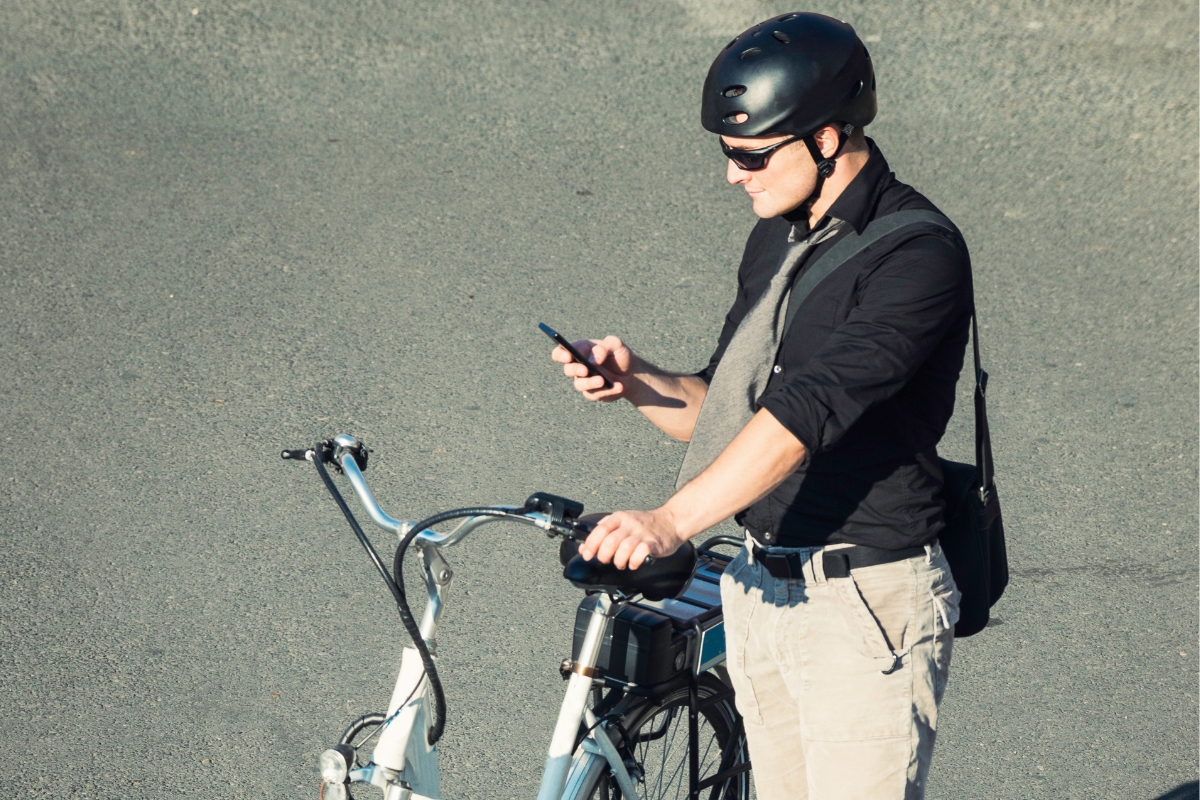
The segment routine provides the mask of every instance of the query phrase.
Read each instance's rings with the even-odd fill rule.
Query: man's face
[[[773,152],[765,168],[755,171],[745,171],[731,160],[727,160],[727,180],[733,185],[742,184],[751,199],[754,213],[764,219],[772,218],[795,209],[809,197],[815,189],[817,178],[816,166],[803,141],[795,141]],[[788,140],[788,135],[757,137],[721,137],[725,144],[732,149],[757,150]]]

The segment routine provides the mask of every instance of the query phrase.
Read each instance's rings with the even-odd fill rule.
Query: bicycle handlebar
[[[421,546],[439,549],[456,543],[485,522],[507,519],[537,526],[549,535],[578,540],[586,537],[588,530],[576,522],[583,511],[583,504],[547,493],[534,493],[522,507],[500,506],[460,509],[439,514],[420,522],[396,520],[384,512],[372,494],[361,472],[366,469],[369,450],[353,436],[342,434],[304,450],[282,450],[282,459],[311,461],[396,601],[401,620],[421,658],[426,675],[434,694],[434,714],[428,737],[430,745],[436,744],[444,729],[446,714],[444,692],[427,642],[411,613],[406,597],[403,575],[403,562],[407,549],[413,541],[420,540]],[[347,475],[363,506],[376,524],[385,529],[397,532],[401,540],[395,554],[390,574],[325,469],[326,462]],[[448,534],[439,534],[432,530],[432,524],[465,517],[464,521]]]

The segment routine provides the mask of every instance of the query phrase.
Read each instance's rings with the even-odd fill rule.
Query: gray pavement
[[[536,488],[578,497],[592,509],[649,506],[667,497],[682,452],[626,407],[586,405],[559,380],[537,320],[576,336],[619,333],[649,358],[678,369],[698,368],[712,349],[752,217],[741,191],[724,186],[716,142],[698,126],[698,89],[714,52],[745,25],[792,7],[773,2],[406,3],[234,0],[38,0],[0,5],[0,447],[9,468],[0,482],[0,746],[0,782],[11,795],[44,798],[316,797],[316,758],[353,715],[386,705],[404,636],[382,586],[309,468],[278,462],[278,449],[352,431],[377,450],[368,476],[393,514],[416,517],[461,504],[519,501]],[[850,20],[872,45],[882,106],[872,132],[900,177],[924,191],[962,226],[971,245],[1013,579],[987,632],[957,645],[929,798],[1155,798],[1197,777],[1197,13],[1194,2],[1041,0],[823,3],[809,7]],[[552,543],[523,529],[495,526],[461,548],[441,653],[451,712],[441,760],[447,798],[533,797],[562,686],[557,673],[579,594],[561,580]],[[959,413],[944,451],[969,458],[970,418]]]

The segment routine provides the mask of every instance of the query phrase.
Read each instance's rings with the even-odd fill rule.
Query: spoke
[[[655,711],[635,732],[635,756],[643,771],[641,783],[646,800],[687,800],[690,786],[690,761],[689,710],[686,699],[677,697],[675,701]],[[720,708],[700,713],[698,721],[699,776],[701,780],[719,773],[727,748],[734,748],[737,755],[731,766],[744,761],[744,740],[732,738],[722,743],[719,725],[724,719]],[[749,800],[742,789],[745,785],[745,776],[734,776],[707,790],[705,796],[713,792],[722,800]],[[613,792],[613,800],[622,795]]]
[[[700,759],[701,769],[702,776],[705,773],[710,762],[709,760],[713,746],[717,744],[717,738],[715,728],[710,727],[711,736],[708,737],[708,743]],[[718,755],[722,750],[718,744]],[[717,761],[719,767],[719,755]]]
[[[682,785],[680,773],[686,766],[688,753],[686,746],[683,752],[683,757],[675,768],[670,777],[670,781],[676,783],[676,798]],[[664,751],[663,766],[662,774],[666,774],[666,754]],[[673,743],[675,737],[675,733],[673,730],[671,738]],[[684,726],[680,725],[675,730]],[[671,785],[669,781],[668,788]]]
[[[668,754],[671,750],[680,726],[673,724],[680,718],[676,717],[672,722],[670,730],[663,747],[659,783],[661,788],[665,774],[666,776]],[[668,789],[670,784],[666,784]],[[686,748],[685,750],[685,758],[686,756]],[[660,797],[663,796],[660,792]]]
[[[679,762],[671,776],[671,781],[676,786],[675,797],[678,798],[681,791],[683,791],[686,783],[687,783],[686,776],[682,774],[687,767],[687,752],[685,749],[684,756]]]

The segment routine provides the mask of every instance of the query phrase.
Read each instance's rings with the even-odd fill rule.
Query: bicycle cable
[[[463,517],[486,516],[517,519],[523,516],[508,511],[487,507],[478,507],[452,510],[440,513],[419,522],[402,538],[397,548],[393,562],[393,571],[397,588],[397,601],[402,621],[420,656],[427,676],[434,691],[434,718],[428,734],[428,742],[431,747],[441,738],[445,728],[446,708],[444,692],[432,657],[408,606],[404,589],[403,570],[403,561],[408,547],[416,536],[435,525],[449,520]]]
[[[464,517],[485,516],[514,519],[528,519],[522,514],[490,507],[476,507],[451,510],[437,514],[419,522],[401,539],[394,556],[392,573],[389,572],[331,478],[323,463],[330,442],[320,442],[313,449],[313,462],[323,482],[391,592],[397,605],[401,621],[421,659],[426,676],[434,693],[434,718],[429,730],[428,741],[430,746],[436,744],[444,732],[446,716],[446,704],[444,692],[434,661],[407,601],[403,575],[403,562],[407,549],[416,536],[441,522]],[[559,524],[546,530],[558,535],[567,535]]]
[[[321,442],[314,447],[312,460],[324,484],[347,520],[360,543],[366,551],[398,603],[402,598],[401,592],[381,559],[346,503],[344,499],[329,475],[323,463],[324,449],[327,443]]]
[[[314,449],[313,461],[322,480],[390,590],[397,605],[401,621],[420,656],[427,677],[434,691],[435,707],[434,721],[430,731],[429,741],[432,746],[440,737],[444,729],[446,707],[444,693],[432,656],[408,605],[404,588],[402,569],[402,554],[399,548],[393,568],[397,576],[391,575],[343,498],[323,464],[324,448],[325,443],[319,443]],[[442,520],[447,515],[443,514],[418,524],[412,531],[419,532]],[[404,550],[413,536],[411,530],[410,535],[400,544]],[[459,512],[446,512],[452,515]]]

